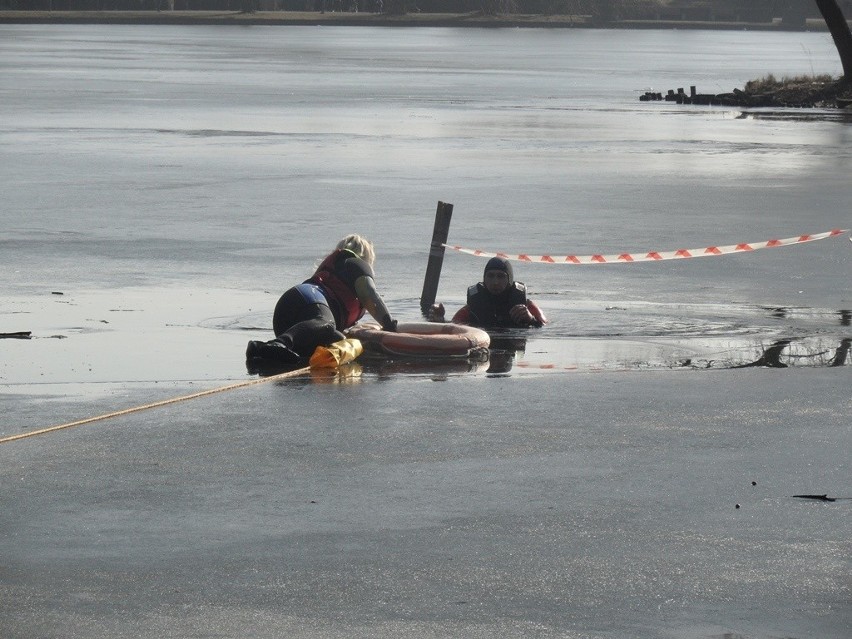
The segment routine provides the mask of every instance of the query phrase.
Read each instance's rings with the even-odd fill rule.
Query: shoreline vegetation
[[[0,24],[220,25],[263,26],[351,26],[418,27],[525,28],[565,28],[746,30],[761,31],[800,31],[804,29],[792,29],[780,19],[764,22],[678,21],[666,20],[618,20],[601,23],[591,16],[526,14],[486,15],[480,12],[458,13],[416,13],[396,14],[360,12],[220,11],[26,11],[0,9]],[[752,80],[742,89],[718,96],[704,96],[711,103],[748,107],[847,108],[852,102],[852,82],[825,76],[806,76],[776,79],[770,75],[764,78]],[[803,26],[806,31],[828,31],[825,21],[809,18]]]

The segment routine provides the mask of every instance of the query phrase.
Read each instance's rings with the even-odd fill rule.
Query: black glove
[[[389,332],[397,332],[398,322],[397,320],[392,320],[388,315],[383,322],[382,330]]]
[[[441,303],[435,303],[430,307],[426,313],[426,317],[428,321],[433,322],[445,322],[445,306]]]

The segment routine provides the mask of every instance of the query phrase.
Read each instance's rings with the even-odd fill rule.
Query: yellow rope
[[[0,444],[35,436],[115,417],[200,397],[226,391],[296,376],[310,372],[310,366],[275,375],[241,382],[203,391],[117,411],[97,416],[7,437],[0,438]]]

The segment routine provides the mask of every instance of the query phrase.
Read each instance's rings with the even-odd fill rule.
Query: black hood
[[[483,281],[484,279],[484,273],[491,270],[496,270],[505,272],[508,276],[508,281],[510,286],[514,281],[513,270],[511,263],[507,259],[499,257],[492,257],[487,263],[483,272]]]

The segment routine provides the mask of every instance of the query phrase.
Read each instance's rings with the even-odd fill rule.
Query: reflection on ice
[[[817,349],[812,350],[808,348],[798,350],[791,346],[792,340],[780,340],[764,350],[760,358],[751,363],[734,366],[738,368],[756,366],[760,366],[776,368],[785,368],[789,365],[784,361],[786,351],[786,358],[792,361],[799,360],[806,360],[812,363],[811,365],[825,365],[833,367],[845,365],[852,339],[846,338],[840,340],[840,344],[834,351],[833,356],[829,359],[830,350],[818,350],[821,345],[817,345]]]
[[[849,367],[852,335],[842,330],[852,324],[852,310],[835,311],[800,307],[736,307],[709,305],[666,305],[622,302],[601,308],[602,315],[617,313],[617,319],[606,324],[598,315],[585,317],[582,323],[566,327],[561,315],[571,309],[563,309],[553,315],[563,320],[541,329],[505,329],[491,331],[491,344],[487,359],[436,359],[388,356],[367,352],[358,360],[357,367],[311,375],[312,382],[347,383],[372,378],[386,379],[398,375],[414,375],[441,381],[457,375],[484,374],[491,377],[565,372],[734,369],[754,367],[777,368]]]
[[[523,370],[552,371],[713,369],[731,369],[751,367],[783,368],[792,367],[840,367],[849,365],[849,354],[852,338],[831,336],[805,337],[767,341],[752,337],[732,338],[659,339],[642,341],[624,339],[564,340],[555,348],[553,344],[548,344],[548,352],[535,351],[515,361],[515,366]]]
[[[796,122],[831,122],[852,123],[852,110],[844,109],[803,109],[788,108],[777,110],[756,110],[742,111],[736,119]]]
[[[755,339],[701,340],[658,340],[646,342],[619,339],[613,340],[565,340],[555,349],[551,343],[549,352],[534,352],[514,361],[514,368],[529,372],[590,371],[623,371],[689,369],[728,369],[754,367],[778,368],[799,367],[837,367],[849,365],[849,353],[852,338],[813,337],[809,338],[786,339],[765,343]],[[507,373],[513,368],[509,367],[502,372]]]
[[[487,357],[475,356],[468,358],[419,358],[386,356],[381,354],[366,353],[359,361],[365,374],[371,374],[381,379],[391,378],[397,375],[411,375],[426,376],[436,381],[443,381],[451,376],[483,372],[489,367],[489,361]]]
[[[493,335],[489,373],[505,375],[511,372],[543,372],[611,370],[730,369],[750,367],[784,368],[791,367],[840,367],[849,365],[849,354],[852,335],[836,328],[851,326],[852,311],[786,307],[733,307],[636,304],[624,303],[605,307],[603,313],[585,317],[583,323],[570,327],[550,326],[541,331]],[[605,315],[614,311],[618,313],[616,319],[605,320]]]

